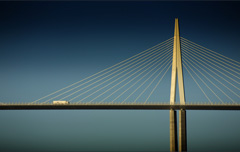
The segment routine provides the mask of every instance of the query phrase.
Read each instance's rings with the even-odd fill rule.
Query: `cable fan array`
[[[119,103],[117,104],[139,103],[143,104],[150,103],[156,103],[163,104],[163,100],[167,104],[169,104],[170,90],[170,71],[172,60],[173,38],[169,39],[150,48],[110,67],[86,78],[45,96],[32,102],[32,104],[37,103],[45,104],[50,103],[54,100],[60,101],[65,100],[77,104],[110,104]],[[181,45],[185,92],[186,96],[186,103],[190,102],[193,104],[197,102],[203,104],[203,102],[211,104],[216,103],[218,104],[239,103],[240,94],[240,68],[240,62],[236,61],[181,37]]]
[[[210,103],[223,103],[221,104],[230,103],[239,103],[240,95],[240,81],[239,83],[240,75],[240,62],[234,60],[220,54],[204,47],[188,40],[182,37],[181,38],[181,43],[182,57],[184,70],[186,70],[184,77],[185,81],[183,82],[190,84],[190,77],[201,91],[199,92],[192,92],[194,86],[189,86],[189,87],[185,85],[185,91],[188,96],[188,100],[194,101],[198,100],[205,101],[207,100]],[[197,99],[198,95],[200,97]],[[191,91],[191,93],[187,93]]]
[[[40,103],[44,104],[48,103],[52,103],[53,100],[64,100],[68,101],[72,103],[110,103],[135,103],[160,102],[160,92],[166,91],[165,86],[160,87],[161,82],[165,77],[167,73],[170,74],[169,70],[171,66],[172,58],[173,38],[171,38],[150,48],[121,62],[114,65],[106,69],[84,79],[61,89],[43,97],[32,102],[33,103]],[[162,98],[166,103],[169,99],[169,93],[167,96]]]

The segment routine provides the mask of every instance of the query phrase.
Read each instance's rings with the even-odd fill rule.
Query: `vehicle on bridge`
[[[59,106],[59,104],[63,105],[70,104],[70,102],[68,101],[53,101],[53,104],[58,104]]]

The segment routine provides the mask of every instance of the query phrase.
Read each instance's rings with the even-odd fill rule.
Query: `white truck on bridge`
[[[70,102],[68,101],[53,101],[53,104],[58,104],[59,106],[59,104],[63,105],[70,104]]]

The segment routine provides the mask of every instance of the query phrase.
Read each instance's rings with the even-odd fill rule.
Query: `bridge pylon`
[[[184,85],[183,81],[182,62],[181,51],[180,40],[179,27],[178,18],[175,19],[174,40],[173,50],[172,67],[171,81],[170,98],[170,105],[174,105],[176,101],[176,81],[178,75],[178,82],[179,92],[180,104],[184,105],[185,103]],[[177,137],[177,127],[176,123],[177,123],[176,111],[172,109],[170,109],[170,151],[187,151],[186,127],[186,113],[185,109],[181,109],[179,112],[179,142],[178,144]]]

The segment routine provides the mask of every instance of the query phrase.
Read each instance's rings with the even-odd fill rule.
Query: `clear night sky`
[[[10,102],[19,101],[30,102],[93,74],[149,48],[172,37],[174,28],[174,18],[179,18],[181,36],[240,62],[239,36],[240,32],[240,2],[133,2],[73,2],[0,2],[0,102]],[[1,129],[0,142],[0,151],[107,151],[169,151],[169,111],[92,111],[0,111]],[[188,151],[240,151],[239,143],[240,139],[240,111],[187,111]]]

